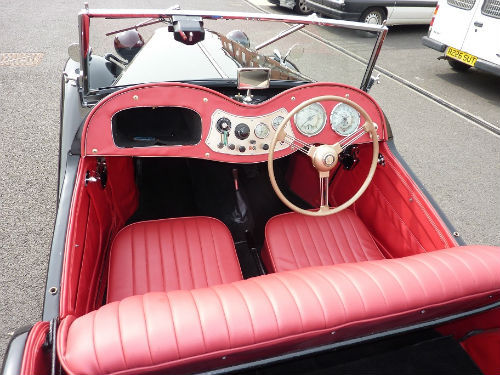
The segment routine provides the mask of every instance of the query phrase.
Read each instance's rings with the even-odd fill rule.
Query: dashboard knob
[[[262,147],[262,149],[267,151],[269,149],[269,145],[268,144],[264,144],[260,147]]]
[[[241,124],[236,125],[234,132],[235,132],[235,135],[238,139],[243,140],[249,137],[250,133],[250,129],[248,125],[244,123],[239,123]]]
[[[221,142],[219,142],[217,146],[219,149],[223,148],[224,144]]]
[[[239,151],[241,152],[245,152],[246,150],[245,146],[239,146]]]
[[[233,144],[229,144],[228,147],[230,150],[235,150],[235,145]]]

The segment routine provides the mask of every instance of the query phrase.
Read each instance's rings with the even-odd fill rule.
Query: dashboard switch
[[[245,146],[239,146],[239,151],[241,152],[245,152],[246,150]]]
[[[235,150],[235,145],[233,144],[229,144],[228,147],[230,150]]]
[[[219,149],[223,148],[224,144],[221,142],[219,142],[217,146]]]

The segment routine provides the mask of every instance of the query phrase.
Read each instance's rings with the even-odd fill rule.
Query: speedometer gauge
[[[330,120],[332,128],[336,133],[342,136],[346,136],[350,135],[355,132],[358,128],[360,124],[360,115],[358,111],[352,107],[344,103],[338,103],[333,109],[330,116]]]
[[[294,121],[297,128],[302,134],[310,137],[316,135],[322,131],[326,123],[326,112],[324,108],[321,104],[317,103],[312,103],[298,112],[294,117]]]

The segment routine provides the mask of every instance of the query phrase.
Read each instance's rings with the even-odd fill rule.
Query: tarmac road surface
[[[4,2],[0,16],[0,184],[0,354],[1,359],[11,334],[16,328],[40,320],[45,278],[56,207],[59,119],[60,76],[67,57],[67,46],[77,40],[77,14],[83,5],[81,1],[54,0],[42,3],[20,0],[16,2]],[[482,126],[481,121],[500,129],[500,79],[471,69],[467,74],[453,72],[445,62],[436,60],[439,54],[421,45],[420,39],[427,31],[426,26],[392,27],[379,59],[381,85],[375,85],[371,92],[389,118],[399,151],[467,243],[500,245],[500,136]],[[361,36],[347,39],[340,33],[332,33],[318,27],[313,30],[313,35],[297,34],[297,38],[304,39],[330,50],[355,70],[369,41]],[[176,1],[182,8],[242,11],[271,11],[288,12],[262,0],[244,1],[229,0],[221,1]],[[101,8],[164,8],[173,4],[155,0],[137,1],[91,1],[90,6]],[[12,65],[5,62],[13,57],[20,63]],[[27,53],[31,55],[5,55],[13,53]],[[348,49],[352,55],[342,53],[342,49]],[[471,115],[472,120],[463,116],[464,112]]]

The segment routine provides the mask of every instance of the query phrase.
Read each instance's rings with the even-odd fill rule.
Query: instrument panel
[[[333,95],[348,98],[363,108],[378,126],[379,141],[387,140],[386,124],[382,110],[371,97],[359,89],[346,85],[331,83],[310,83],[288,89],[258,104],[242,103],[212,89],[192,84],[168,82],[140,85],[126,88],[110,95],[95,106],[87,118],[83,129],[81,145],[84,155],[163,156],[187,157],[224,162],[245,163],[266,162],[271,142],[279,125],[292,110],[303,102],[315,97]],[[280,158],[295,152],[298,144],[334,144],[354,134],[363,126],[364,120],[354,108],[335,101],[321,101],[300,110],[285,127],[288,142],[278,142],[275,152],[275,158]],[[124,116],[125,136],[133,135],[132,140],[125,148],[113,134],[112,120]],[[354,137],[353,142],[360,143],[371,142],[370,136],[364,133]],[[131,115],[142,108],[144,114]],[[293,147],[288,144],[296,140]]]
[[[271,113],[259,116],[242,116],[229,113],[220,109],[215,110],[211,118],[211,122],[209,132],[206,138],[205,143],[212,151],[232,155],[263,155],[268,153],[270,143],[274,136],[277,128],[288,112],[282,108]],[[278,143],[276,147],[277,151],[286,149],[289,145],[285,143]],[[290,123],[288,123],[285,128],[286,134],[294,136]]]

